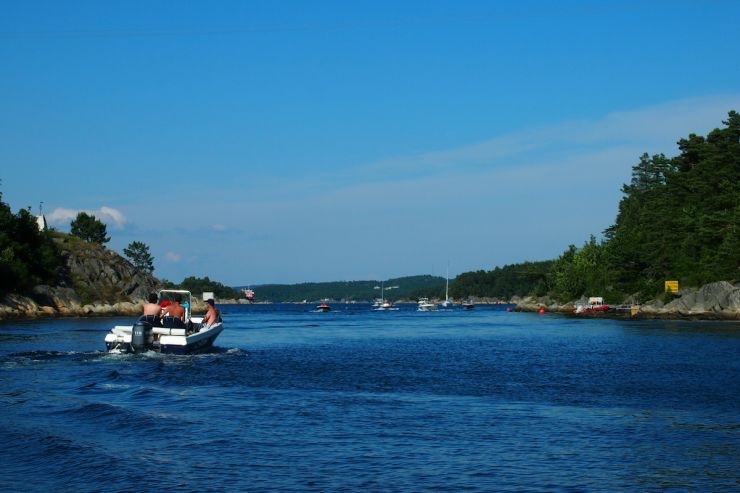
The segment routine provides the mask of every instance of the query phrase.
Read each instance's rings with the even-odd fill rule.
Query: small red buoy
[[[512,307],[511,309],[510,307],[506,309],[507,312],[511,312],[512,311]]]
[[[545,309],[543,308],[542,307],[539,311],[540,314],[544,314],[545,313]]]

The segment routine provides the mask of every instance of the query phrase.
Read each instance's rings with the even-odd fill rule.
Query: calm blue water
[[[508,313],[498,307],[478,307],[472,311],[418,313],[410,306],[399,312],[372,312],[367,305],[336,305],[331,313],[310,313],[308,305],[223,306],[226,328],[212,353],[194,356],[106,355],[102,337],[111,326],[131,322],[121,317],[0,323],[0,491],[554,491],[736,491],[740,486],[740,324],[577,320],[551,315]]]

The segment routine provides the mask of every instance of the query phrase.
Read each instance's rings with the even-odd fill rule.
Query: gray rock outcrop
[[[660,307],[654,309],[659,313],[671,314],[673,313],[686,316],[704,315],[719,316],[723,318],[737,318],[740,313],[740,287],[726,281],[720,281],[705,285],[699,289],[687,289],[680,292],[680,297]]]
[[[709,319],[740,320],[740,282],[719,281],[705,285],[700,288],[684,288],[678,293],[679,297],[667,303],[657,300],[638,306],[629,307],[633,303],[626,303],[619,312],[604,312],[589,315],[598,317],[619,316],[642,318],[662,318],[669,319],[686,318]],[[561,304],[555,303],[547,297],[538,298],[530,297],[520,298],[516,297],[511,300],[517,305],[517,310],[526,311],[536,311],[543,309],[556,312],[571,313],[578,302]]]
[[[55,239],[63,261],[58,277],[58,284],[54,286],[40,285],[33,288],[29,293],[7,295],[0,300],[0,318],[27,318],[61,316],[119,315],[131,315],[139,313],[142,305],[149,293],[158,291],[159,283],[151,274],[138,270],[128,261],[115,252],[97,244],[86,242],[72,236],[60,234]]]

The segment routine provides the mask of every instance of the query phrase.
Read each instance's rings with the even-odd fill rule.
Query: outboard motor
[[[143,321],[138,321],[132,328],[131,346],[134,352],[141,352],[146,351],[152,337],[152,327],[151,323]]]

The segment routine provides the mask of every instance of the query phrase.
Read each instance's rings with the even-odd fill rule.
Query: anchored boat
[[[162,318],[153,316],[142,316],[131,326],[114,326],[105,337],[105,343],[109,353],[136,353],[148,351],[176,354],[188,354],[205,350],[212,347],[214,341],[223,330],[223,323],[219,317],[218,321],[210,325],[203,324],[203,317],[193,317],[191,313],[191,292],[183,290],[163,290],[159,292],[158,301],[160,305],[172,303],[178,296],[181,300],[181,305],[185,310],[184,321],[176,317],[166,316]]]
[[[437,305],[431,302],[430,302],[428,298],[423,297],[418,300],[417,311],[433,311],[437,310]]]
[[[605,312],[609,311],[610,309],[609,305],[604,304],[602,297],[590,297],[588,300],[588,304],[578,304],[573,311],[574,314]]]
[[[314,311],[319,312],[329,312],[331,309],[330,305],[326,302],[323,302],[318,305]]]

